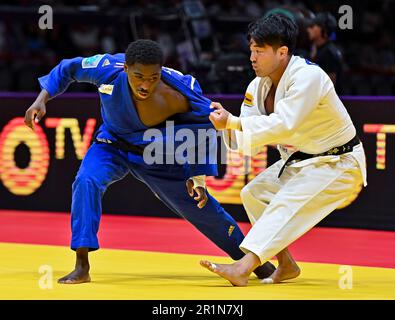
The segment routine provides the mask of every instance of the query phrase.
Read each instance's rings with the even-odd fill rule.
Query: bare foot
[[[288,265],[284,266],[279,265],[277,268],[270,277],[266,278],[261,281],[261,283],[270,284],[274,284],[279,283],[282,281],[292,279],[298,277],[300,274],[300,269],[296,263],[293,263]]]
[[[91,280],[89,273],[89,268],[77,267],[77,268],[67,275],[63,277],[58,280],[58,283],[63,284],[78,284],[86,282],[90,282]]]
[[[229,281],[233,286],[246,286],[248,282],[249,273],[244,271],[240,270],[236,264],[215,264],[205,260],[201,260],[200,263],[201,266],[215,273]]]

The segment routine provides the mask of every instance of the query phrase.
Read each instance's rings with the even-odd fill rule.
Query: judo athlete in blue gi
[[[102,54],[87,58],[80,57],[62,60],[49,74],[39,79],[42,91],[30,108],[26,111],[25,120],[26,125],[34,129],[34,122],[38,122],[45,114],[47,101],[62,93],[74,81],[91,83],[97,86],[101,101],[102,124],[96,133],[94,142],[85,155],[72,187],[71,225],[72,229],[71,249],[76,251],[76,260],[75,269],[69,274],[57,281],[61,283],[75,284],[90,281],[88,252],[100,248],[97,235],[102,211],[101,203],[103,195],[109,185],[123,178],[129,173],[147,185],[157,197],[167,205],[171,210],[191,223],[208,238],[235,260],[241,259],[244,255],[239,246],[244,237],[236,222],[205,189],[204,175],[217,175],[217,163],[177,163],[147,164],[144,160],[144,149],[151,141],[144,141],[144,132],[153,127],[163,131],[165,120],[173,119],[175,132],[180,129],[214,128],[209,120],[211,101],[203,96],[198,82],[191,75],[184,75],[175,70],[163,67],[163,53],[158,44],[150,40],[137,40],[129,45],[125,54]],[[272,264],[268,263],[257,268],[255,272],[259,278],[268,277],[275,269]],[[164,142],[175,138],[164,136]]]

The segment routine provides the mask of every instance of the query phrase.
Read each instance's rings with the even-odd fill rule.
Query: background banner
[[[47,114],[33,132],[24,125],[23,117],[26,110],[35,99],[36,94],[26,93],[0,93],[0,185],[0,209],[32,210],[69,212],[71,205],[71,186],[82,159],[91,142],[94,133],[101,123],[100,112],[100,103],[97,95],[93,93],[66,93],[49,102],[47,106]],[[394,188],[395,172],[395,97],[382,97],[346,96],[342,99],[353,120],[366,151],[368,172],[368,187],[362,190],[359,197],[327,217],[319,225],[328,226],[390,230],[395,230]],[[256,157],[245,157],[237,153],[227,153],[227,165],[220,166],[220,177],[207,177],[207,184],[210,191],[238,221],[249,221],[239,198],[240,189],[256,175],[279,158],[277,150],[266,146]],[[125,179],[110,186],[103,199],[103,212],[110,214],[161,216],[177,216],[156,198],[146,186],[129,175]],[[233,114],[238,115],[243,96],[237,95],[211,95],[211,100],[220,102]]]

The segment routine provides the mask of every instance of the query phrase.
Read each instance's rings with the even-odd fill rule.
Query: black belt
[[[98,138],[95,136],[94,140],[98,143],[102,143],[110,145],[116,148],[126,152],[131,152],[135,154],[143,156],[144,152],[145,146],[139,145],[134,145],[121,138],[114,133],[110,131],[109,130],[110,134],[117,140],[113,141],[108,139],[104,139]]]
[[[338,155],[350,152],[352,151],[354,146],[358,145],[360,142],[360,140],[357,135],[355,137],[345,144],[341,146],[337,147],[335,147],[325,152],[317,154],[309,154],[299,151],[292,153],[286,161],[280,170],[278,177],[279,179],[285,168],[291,161],[296,160],[302,161],[311,158],[322,156]]]

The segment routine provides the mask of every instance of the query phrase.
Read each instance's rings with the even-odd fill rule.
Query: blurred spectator
[[[81,25],[75,25],[72,27],[70,35],[74,46],[78,47],[78,48],[82,49],[83,55],[87,56],[95,54],[100,51],[99,38],[98,39],[99,32],[98,28],[93,26],[88,26],[80,24]]]
[[[344,0],[321,1],[309,0],[163,0],[95,0],[3,0],[0,5],[0,91],[38,91],[37,77],[48,72],[63,57],[86,56],[104,52],[114,53],[123,52],[129,43],[138,38],[148,38],[160,42],[166,54],[166,66],[191,74],[198,78],[205,93],[241,93],[244,83],[250,81],[253,73],[249,64],[249,49],[245,34],[249,22],[270,12],[280,12],[291,17],[300,26],[295,54],[311,59],[322,67],[336,83],[336,90],[345,94],[370,95],[395,95],[395,20],[392,16],[395,9],[395,0],[371,1],[348,0],[347,4],[353,8],[354,26],[352,30],[336,30],[337,24],[323,12],[337,13]],[[54,7],[54,28],[50,30],[39,30],[37,23],[37,8],[45,3]],[[72,84],[71,91],[94,91],[93,87],[80,84]],[[342,73],[347,74],[347,82],[342,81]],[[336,31],[336,46],[333,37]]]
[[[115,34],[113,28],[109,27],[111,28],[107,28],[101,32],[100,39],[101,52],[104,52],[112,54],[117,52],[117,46],[115,40]]]
[[[333,82],[338,93],[341,93],[341,86],[343,67],[343,59],[342,54],[333,41],[335,37],[335,33],[337,26],[337,22],[333,15],[327,12],[323,12],[316,15],[312,20],[310,25],[307,29],[309,34],[310,39],[313,43],[310,59],[317,64],[326,72]]]
[[[298,28],[298,36],[296,44],[295,53],[293,54],[306,58],[310,58],[311,42],[307,28],[311,22],[315,15],[308,9],[294,6],[287,5],[285,6],[277,7],[270,10],[265,13],[265,17],[271,13],[282,14],[291,19],[297,24]]]

